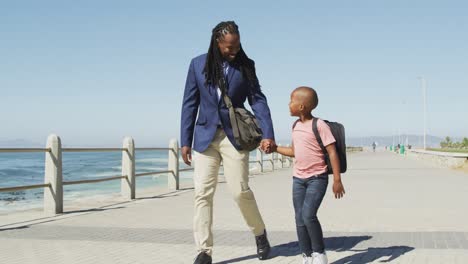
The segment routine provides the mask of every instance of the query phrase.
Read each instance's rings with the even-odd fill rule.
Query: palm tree
[[[443,140],[440,144],[441,148],[448,148],[452,147],[452,142],[450,137],[448,136],[446,136],[444,142]]]
[[[445,140],[446,140],[447,144],[448,149],[449,148],[453,147],[453,143],[451,138],[448,136],[447,136]]]
[[[462,147],[464,148],[468,148],[468,138],[466,137],[464,137],[462,141]]]

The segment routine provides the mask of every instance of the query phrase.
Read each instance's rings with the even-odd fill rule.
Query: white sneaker
[[[312,257],[308,256],[307,255],[303,253],[302,256],[302,264],[312,264]]]
[[[312,255],[312,264],[328,264],[328,261],[327,256],[325,252],[321,253],[317,253],[315,251]]]

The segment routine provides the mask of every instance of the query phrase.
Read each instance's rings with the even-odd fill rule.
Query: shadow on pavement
[[[31,226],[46,223],[58,221],[65,219],[68,217],[80,216],[81,215],[112,210],[126,208],[122,206],[114,207],[110,207],[116,205],[123,204],[129,202],[123,202],[121,203],[116,203],[109,205],[104,206],[97,208],[86,209],[76,210],[72,210],[66,211],[60,214],[49,216],[38,218],[33,218],[21,221],[13,222],[2,225],[0,225],[0,232],[3,231],[28,228]],[[11,228],[10,226],[14,226],[17,225],[23,225],[21,226]]]
[[[364,241],[369,240],[373,237],[371,236],[350,236],[348,237],[328,237],[324,238],[325,242],[326,249],[328,250],[340,252],[350,250],[360,243]]]
[[[413,247],[403,246],[391,246],[393,247],[377,248],[369,248],[365,250],[350,250],[354,252],[359,252],[359,253],[345,257],[334,262],[331,264],[358,264],[369,263],[383,257],[388,257],[388,259],[378,261],[383,263],[390,262],[403,255],[415,249]]]
[[[168,192],[150,196],[145,196],[136,198],[135,200],[148,200],[159,199],[163,198],[179,196],[180,195],[182,191],[194,190],[194,187],[187,187],[185,188],[180,188],[179,190],[175,191]]]
[[[327,250],[340,252],[350,250],[363,241],[368,240],[372,238],[371,236],[352,236],[348,237],[332,237],[324,238]],[[280,256],[290,257],[291,256],[296,256],[300,254],[299,246],[297,241],[273,246],[270,254],[270,258],[274,258]],[[257,258],[257,255],[251,254],[253,255],[244,256],[227,260],[221,261],[216,264],[223,264],[234,263]],[[358,253],[361,254],[362,252]]]
[[[82,209],[78,210],[72,210],[64,212],[63,215],[69,214],[82,213],[102,212],[105,211],[118,209],[122,209],[126,207],[119,206],[119,207],[101,208]]]
[[[372,238],[372,236],[350,236],[348,237],[328,237],[324,238],[325,242],[326,250],[339,252],[346,251],[350,250],[360,243],[364,241],[368,240]],[[298,243],[299,242],[295,241],[284,244],[279,245],[272,247],[272,257],[281,256],[293,256],[301,254]]]
[[[0,228],[0,232],[2,231],[6,231],[17,230],[26,229],[30,227],[28,226],[18,226],[20,227],[5,228]]]
[[[257,258],[257,255],[252,255],[254,254],[246,256],[230,259],[219,262],[214,263],[216,264],[226,264],[239,262]]]

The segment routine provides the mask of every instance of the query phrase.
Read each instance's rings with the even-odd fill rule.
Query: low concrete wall
[[[363,147],[357,147],[347,146],[346,148],[346,152],[359,152],[363,151]]]
[[[422,150],[408,150],[407,155],[411,157],[415,157],[415,158],[432,162],[432,163],[441,167],[456,168],[461,168],[468,165],[468,154],[464,153],[457,153],[441,152]]]

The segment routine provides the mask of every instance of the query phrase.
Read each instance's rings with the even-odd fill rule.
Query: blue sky
[[[321,99],[315,115],[344,123],[348,136],[382,136],[400,133],[422,134],[422,93],[417,78],[422,75],[426,78],[428,91],[428,133],[438,136],[468,136],[467,108],[468,90],[468,3],[461,1],[361,1],[292,1],[280,3],[269,1],[174,1],[3,1],[0,5],[0,140],[21,138],[43,143],[50,132],[60,135],[64,144],[76,146],[120,145],[123,136],[132,135],[140,146],[163,146],[173,137],[179,138],[180,110],[184,84],[190,59],[207,51],[212,28],[221,20],[235,20],[240,27],[242,44],[247,54],[256,61],[257,73],[271,108],[277,139],[289,139],[292,120],[287,107],[291,90],[300,85],[313,86]]]

